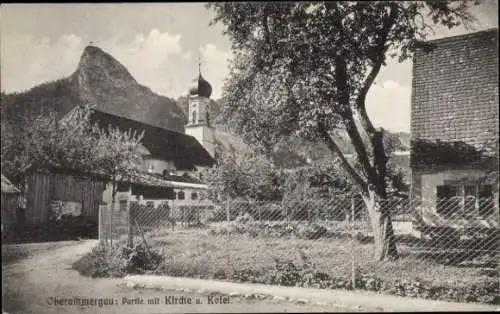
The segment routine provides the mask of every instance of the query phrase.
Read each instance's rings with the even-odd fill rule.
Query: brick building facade
[[[419,48],[414,55],[411,107],[411,122],[412,144],[411,160],[412,176],[412,197],[421,199],[426,205],[429,217],[438,218],[442,221],[450,217],[485,222],[498,226],[498,133],[499,105],[498,72],[498,28],[484,31],[430,41],[430,48]],[[441,206],[444,200],[449,206]]]

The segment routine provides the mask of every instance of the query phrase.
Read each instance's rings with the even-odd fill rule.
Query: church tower
[[[189,89],[188,102],[188,106],[189,110],[188,115],[188,122],[185,128],[185,133],[196,138],[201,145],[205,148],[213,159],[215,155],[215,130],[212,124],[210,113],[210,97],[212,92],[212,88],[208,81],[203,78],[200,71],[198,78],[194,82],[193,86]]]

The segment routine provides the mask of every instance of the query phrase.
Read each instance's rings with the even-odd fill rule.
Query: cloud
[[[367,96],[366,104],[367,106],[367,112],[376,127],[382,126],[386,129],[393,131],[399,131],[410,132],[411,94],[411,87],[407,85],[403,85],[393,80],[388,80],[380,84],[376,84],[372,86]]]
[[[166,82],[179,70],[177,62],[183,54],[183,48],[181,44],[181,35],[177,34],[171,34],[167,32],[162,33],[156,29],[152,29],[148,34],[136,34],[133,39],[125,40],[121,40],[116,37],[96,44],[110,54],[125,66],[136,79],[140,83],[149,87],[154,91],[164,94],[169,94],[169,90],[165,88]]]
[[[54,80],[67,76],[74,71],[78,63],[83,48],[82,39],[74,34],[67,34],[63,35],[55,41],[53,41],[46,37],[36,38],[28,34],[18,34],[16,35],[8,35],[2,36],[1,56],[2,74],[2,90],[9,92],[26,90],[43,82]]]
[[[218,49],[214,44],[209,43],[199,48],[202,60],[202,68],[203,76],[212,84],[213,90],[212,98],[216,99],[220,97],[222,88],[224,81],[227,76],[229,72],[229,61],[232,56],[232,52]]]
[[[192,58],[192,54],[191,51],[190,51],[183,53],[181,56],[182,59],[186,60],[190,60]]]
[[[197,74],[198,63],[193,57],[197,55],[201,56],[203,62],[202,69],[203,74],[213,87],[213,98],[218,98],[225,78],[228,73],[228,59],[231,55],[229,51],[221,50],[213,44],[207,44],[195,50],[188,50],[183,47],[181,35],[152,29],[148,32],[136,34],[127,38],[114,37],[94,43],[122,63],[136,79],[140,83],[150,88],[155,92],[166,96],[175,98],[186,94],[189,87]],[[53,41],[45,37],[35,37],[29,34],[10,34],[2,38],[2,52],[1,56],[2,74],[2,90],[8,92],[26,90],[41,83],[69,76],[76,68],[87,41],[74,34],[66,34]]]

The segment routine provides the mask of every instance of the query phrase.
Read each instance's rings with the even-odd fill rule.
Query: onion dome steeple
[[[208,81],[204,79],[202,75],[201,74],[201,63],[199,63],[199,74],[198,78],[194,80],[192,87],[189,90],[189,94],[192,96],[198,96],[203,97],[210,98],[212,91],[212,87]]]

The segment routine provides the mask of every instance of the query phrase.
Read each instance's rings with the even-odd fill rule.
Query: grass
[[[409,235],[397,235],[400,258],[395,261],[376,262],[373,258],[373,238],[347,226],[337,224],[330,229],[315,225],[298,225],[290,234],[288,225],[284,227],[277,224],[262,225],[249,222],[232,222],[228,225],[220,224],[206,228],[169,227],[155,228],[145,227],[147,243],[142,243],[141,237],[137,237],[133,247],[126,247],[126,237],[114,242],[113,248],[102,246],[86,255],[72,266],[82,274],[94,277],[120,277],[126,274],[151,273],[162,275],[259,283],[331,289],[353,289],[352,280],[354,274],[356,289],[376,291],[395,295],[461,302],[499,303],[498,290],[499,267],[497,261],[499,256],[488,256],[488,262],[476,256],[465,265],[462,258],[449,262],[460,255],[452,253],[459,246],[456,242],[450,251],[443,246],[427,247],[425,252],[415,251],[415,246],[421,249],[430,245],[442,245],[434,241],[428,242],[416,239]],[[316,237],[319,229],[322,237]]]
[[[205,278],[222,271],[228,273],[247,269],[260,270],[264,271],[274,264],[275,259],[293,262],[297,264],[303,263],[301,256],[305,256],[318,270],[334,276],[349,276],[352,272],[352,259],[357,270],[364,274],[376,276],[385,281],[393,282],[399,280],[412,279],[416,278],[442,285],[463,286],[479,283],[498,281],[498,269],[486,271],[482,268],[474,267],[464,267],[440,264],[435,261],[427,259],[421,259],[402,253],[399,260],[380,263],[373,261],[373,245],[339,238],[312,240],[290,238],[286,239],[250,237],[238,234],[222,235],[213,235],[206,230],[188,229],[178,229],[174,231],[163,229],[148,233],[149,244],[153,247],[158,249],[163,248],[169,265],[168,274],[179,273],[199,278]]]

